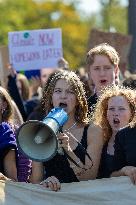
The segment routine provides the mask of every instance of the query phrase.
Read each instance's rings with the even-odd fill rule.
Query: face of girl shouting
[[[131,117],[131,110],[129,104],[127,100],[124,96],[115,96],[111,98],[110,98],[108,102],[107,118],[111,127],[113,131],[113,132],[117,132],[120,128],[122,128],[127,125],[130,121]]]
[[[91,77],[95,86],[96,92],[98,92],[98,94],[101,90],[103,88],[110,85],[115,84],[116,74],[117,70],[114,65],[110,62],[109,58],[105,55],[95,55],[94,57],[94,61],[92,65],[90,67],[90,72],[89,70],[90,79]]]
[[[56,83],[53,94],[52,99],[53,107],[60,107],[64,109],[67,113],[70,116],[74,116],[77,103],[77,102],[74,90],[72,88],[69,84],[65,79],[59,79]]]

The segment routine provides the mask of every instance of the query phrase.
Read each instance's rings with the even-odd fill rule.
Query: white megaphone
[[[47,161],[54,157],[55,156],[58,149],[58,144],[57,135],[58,133],[61,129],[68,119],[68,116],[64,109],[59,107],[51,110],[49,114],[42,120],[44,121],[31,120],[26,122],[21,125],[17,132],[17,143],[22,152],[29,158],[36,161]]]

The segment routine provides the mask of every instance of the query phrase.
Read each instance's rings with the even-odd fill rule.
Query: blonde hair
[[[12,99],[8,93],[8,91],[4,88],[0,86],[0,99],[1,99],[3,104],[6,103],[5,109],[4,109],[2,113],[1,111],[1,120],[7,122],[12,122],[13,120],[13,110]]]
[[[118,52],[115,49],[115,48],[106,43],[101,43],[103,44],[100,44],[91,49],[87,54],[86,61],[86,63],[89,69],[90,65],[92,65],[94,61],[94,56],[97,55],[106,55],[109,59],[111,63],[115,66],[118,66],[119,64],[120,59],[119,56]]]
[[[136,118],[135,119],[136,102],[135,100],[136,96],[136,92],[133,90],[129,88],[126,88],[122,86],[112,86],[108,87],[103,90],[101,95],[94,109],[94,111],[92,117],[93,122],[101,127],[103,130],[104,138],[106,142],[110,137],[112,134],[112,130],[108,121],[107,117],[108,103],[109,99],[115,96],[124,96],[127,100],[129,104],[131,112],[131,118],[129,122],[129,123],[131,126],[133,125]]]
[[[52,97],[56,83],[59,79],[64,79],[70,84],[74,91],[78,102],[78,104],[76,108],[75,117],[75,119],[77,122],[82,124],[82,123],[86,124],[89,122],[88,111],[88,107],[87,103],[86,94],[84,89],[83,84],[80,79],[74,72],[70,71],[58,70],[57,72],[53,73],[44,87],[43,90],[42,104],[43,108],[46,112],[46,114],[53,108],[52,101]]]
[[[19,81],[20,81],[22,88],[22,96],[21,96],[23,100],[24,101],[28,100],[30,96],[30,87],[29,82],[27,78],[24,74],[20,73],[18,73],[17,76],[16,80],[17,79]]]

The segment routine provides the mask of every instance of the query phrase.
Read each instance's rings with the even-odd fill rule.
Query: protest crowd
[[[6,86],[3,86],[1,81],[0,92],[0,107],[1,111],[0,116],[0,180],[11,180],[15,182],[22,182],[35,184],[39,184],[43,189],[47,189],[55,191],[62,189],[62,184],[76,182],[123,176],[127,176],[131,179],[132,183],[136,185],[136,153],[135,149],[136,143],[136,75],[127,71],[122,75],[119,65],[120,63],[120,57],[116,49],[108,43],[104,42],[96,45],[87,52],[86,57],[86,67],[77,68],[75,72],[70,69],[70,62],[61,57],[58,59],[56,68],[51,67],[43,67],[39,68],[39,75],[28,78],[24,73],[17,72],[12,63],[8,62],[5,68],[7,74],[6,79]],[[24,124],[34,120],[39,121],[43,121],[46,117],[54,108],[61,108],[67,113],[68,119],[63,125],[57,135],[58,146],[63,150],[63,155],[58,149],[54,156],[47,161],[38,161],[26,155],[21,149],[17,139],[19,131]]]

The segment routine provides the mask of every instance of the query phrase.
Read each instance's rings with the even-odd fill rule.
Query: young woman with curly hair
[[[104,144],[101,160],[100,170],[99,173],[99,177],[109,177],[113,167],[114,147],[115,141],[115,137],[120,128],[122,128],[131,123],[134,121],[136,103],[135,102],[135,91],[130,89],[131,88],[126,88],[119,86],[113,86],[104,89],[96,105],[93,115],[93,122],[101,127],[103,131],[103,135],[105,142],[105,146]]]
[[[56,191],[60,188],[60,183],[64,183],[77,182],[83,180],[95,179],[97,175],[100,159],[103,143],[103,138],[100,126],[95,127],[95,126],[89,124],[90,120],[88,114],[88,109],[85,91],[82,83],[78,76],[74,72],[70,71],[59,70],[51,76],[43,90],[42,104],[46,114],[50,112],[52,108],[59,107],[63,108],[67,112],[68,116],[68,121],[64,125],[62,129],[63,133],[59,133],[57,137],[61,142],[60,146],[64,149],[65,153],[71,157],[75,161],[78,166],[77,166],[70,160],[64,155],[58,153],[50,160],[46,162],[42,163],[33,161],[32,166],[32,174],[30,178],[30,182],[35,183],[40,183],[44,186],[48,187]],[[86,154],[87,152],[90,157],[90,159]]]

